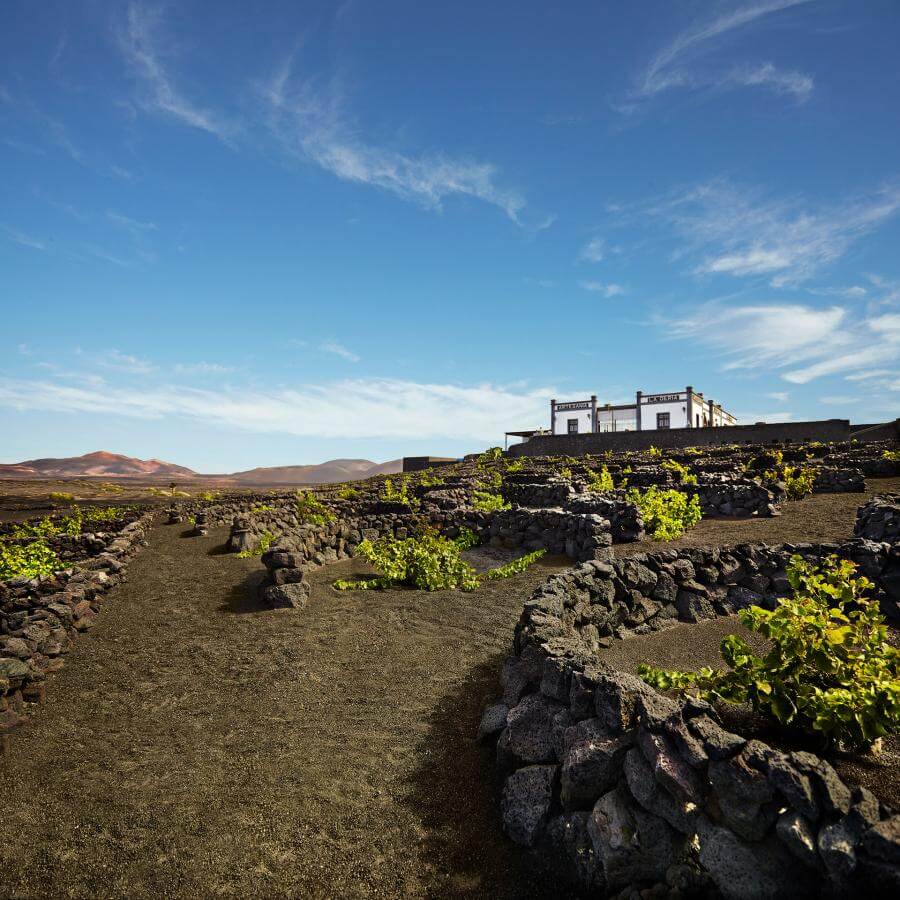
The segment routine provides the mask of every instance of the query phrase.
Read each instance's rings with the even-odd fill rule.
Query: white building
[[[661,430],[665,429],[728,426],[737,424],[735,417],[713,401],[705,399],[704,395],[688,386],[683,390],[659,394],[646,394],[637,390],[635,404],[615,405],[598,403],[595,394],[586,400],[560,402],[551,399],[551,433],[555,435],[600,432]]]

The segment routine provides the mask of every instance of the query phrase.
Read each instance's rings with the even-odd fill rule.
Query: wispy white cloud
[[[101,367],[132,374],[146,375],[154,371],[157,367],[148,361],[132,355],[123,353],[116,349],[112,349],[96,355],[95,363]]]
[[[355,353],[344,346],[334,341],[325,341],[320,345],[320,349],[325,352],[338,356],[350,362],[355,363],[360,361],[360,356]]]
[[[602,294],[605,298],[610,298],[621,295],[625,293],[625,288],[620,285],[613,283],[603,283],[596,281],[590,281],[584,280],[580,282],[581,289]]]
[[[297,78],[294,73],[294,52],[280,61],[268,78],[256,85],[255,109],[248,119],[197,106],[179,87],[166,51],[167,45],[161,13],[134,1],[129,5],[120,37],[121,50],[141,86],[136,101],[144,110],[164,114],[189,126],[206,131],[230,145],[258,140],[261,132],[276,140],[287,154],[314,164],[340,179],[379,188],[437,211],[449,197],[469,197],[497,206],[519,225],[526,201],[518,191],[499,186],[499,168],[492,163],[440,153],[408,153],[377,145],[362,138],[358,124],[348,119],[337,79]],[[537,231],[550,226],[556,217],[547,217],[532,228]]]
[[[782,287],[803,282],[844,255],[853,243],[882,225],[900,212],[900,185],[893,183],[884,185],[867,194],[855,196],[836,204],[814,208],[800,198],[768,199],[751,190],[741,189],[722,178],[678,193],[650,205],[641,212],[668,224],[688,242],[676,256],[698,256],[693,272],[701,275],[724,274],[736,277],[770,276],[772,287]]]
[[[157,225],[152,222],[145,222],[134,219],[112,210],[107,210],[107,217],[110,222],[123,228],[134,234],[138,234],[157,230]]]
[[[48,249],[48,245],[45,239],[35,237],[10,226],[6,225],[0,226],[8,239],[21,246],[28,248],[42,251]]]
[[[359,136],[359,129],[347,120],[341,88],[335,78],[325,82],[311,77],[305,79],[294,76],[294,57],[292,53],[279,64],[269,79],[259,85],[258,93],[264,105],[268,127],[288,153],[313,162],[342,180],[374,186],[434,209],[440,209],[444,201],[451,196],[468,196],[497,206],[518,224],[526,200],[516,191],[500,187],[497,182],[499,172],[494,164],[463,158],[453,158],[442,154],[414,155],[373,145]],[[555,220],[552,216],[539,224],[538,229],[548,227]]]
[[[846,406],[858,402],[858,398],[851,395],[827,395],[819,398],[820,402],[826,405],[835,405]]]
[[[185,97],[177,88],[164,60],[164,51],[167,41],[162,33],[162,16],[158,10],[152,10],[139,3],[128,4],[124,24],[119,35],[119,43],[124,56],[142,87],[138,99],[141,106],[146,110],[169,116],[189,126],[212,134],[224,141],[229,141],[234,131],[233,126],[217,113],[197,106]]]
[[[765,396],[769,398],[777,401],[781,403],[786,403],[789,399],[789,392],[768,392]]]
[[[782,370],[782,379],[795,384],[805,384],[821,377],[855,372],[894,362],[900,355],[900,314],[857,317],[840,307],[819,308],[795,304],[764,304],[730,307],[707,304],[685,317],[658,321],[672,337],[689,336],[721,357],[723,370]]]
[[[228,374],[234,371],[233,367],[222,365],[217,363],[201,362],[193,363],[177,363],[173,366],[173,370],[176,374],[192,376],[211,376]]]
[[[636,101],[645,100],[663,92],[678,88],[701,88],[766,87],[780,94],[789,94],[799,101],[807,100],[813,89],[812,77],[801,72],[781,70],[769,62],[744,66],[724,65],[720,59],[705,67],[699,64],[720,47],[723,40],[732,32],[750,25],[770,15],[805,3],[810,0],[765,0],[735,6],[720,15],[694,24],[676,35],[668,44],[655,54],[636,80],[630,103],[623,104],[624,109],[636,109]]]
[[[17,409],[77,414],[112,415],[142,419],[182,418],[256,433],[281,433],[304,437],[358,438],[445,438],[497,442],[507,424],[536,426],[546,420],[547,397],[554,395],[554,388],[525,388],[490,384],[468,385],[423,383],[393,379],[356,379],[270,391],[230,389],[206,390],[168,384],[135,388],[118,384],[97,385],[23,379],[0,378],[0,405]]]
[[[603,238],[596,237],[589,240],[581,250],[578,257],[580,262],[595,263],[600,263],[604,258],[606,253],[605,242]]]

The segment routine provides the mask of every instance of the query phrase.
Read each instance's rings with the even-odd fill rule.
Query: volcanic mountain
[[[44,479],[82,477],[135,477],[174,478],[197,477],[191,469],[155,459],[143,460],[103,451],[97,451],[77,457],[36,459],[12,464],[0,464],[0,477],[11,478],[37,478]]]
[[[154,459],[144,460],[98,450],[78,457],[38,459],[9,464],[0,464],[0,478],[17,479],[60,479],[86,477],[163,480],[168,479],[211,479],[248,486],[306,484],[317,484],[364,479],[372,475],[396,473],[402,471],[402,461],[398,459],[379,464],[362,459],[338,459],[314,465],[263,467],[227,475],[203,475],[185,467]]]

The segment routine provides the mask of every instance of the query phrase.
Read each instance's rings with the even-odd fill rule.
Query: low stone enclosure
[[[784,567],[792,554],[819,560],[830,554],[853,560],[873,582],[884,613],[895,625],[900,623],[900,544],[886,540],[900,521],[898,498],[882,498],[861,507],[854,538],[842,544],[744,545],[728,550],[665,550],[609,562],[591,561],[552,577],[528,599],[515,632],[514,653],[503,668],[501,699],[485,710],[478,738],[495,743],[498,770],[504,778],[502,809],[505,830],[513,840],[557,857],[585,891],[611,892],[655,886],[662,896],[668,888],[733,897],[857,896],[867,890],[880,897],[900,890],[900,816],[864,788],[844,783],[827,761],[807,751],[784,752],[725,730],[714,708],[702,701],[669,699],[631,674],[605,666],[598,651],[616,641],[670,626],[730,614],[753,603],[769,608],[790,591]]]
[[[109,530],[51,537],[46,540],[62,560],[79,564],[44,576],[0,581],[0,750],[6,750],[9,732],[26,720],[28,705],[44,701],[46,677],[61,668],[75,636],[91,627],[102,606],[105,592],[124,579],[128,560],[145,542],[145,535],[153,520],[154,512],[130,511]],[[12,526],[0,526],[3,534],[8,534]]]

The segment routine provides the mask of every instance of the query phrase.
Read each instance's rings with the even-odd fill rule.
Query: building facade
[[[550,433],[556,435],[629,431],[642,431],[729,426],[737,424],[736,418],[721,406],[688,385],[684,390],[658,394],[646,394],[637,390],[635,403],[622,405],[598,404],[595,394],[586,400],[560,402],[551,399],[551,422]]]

